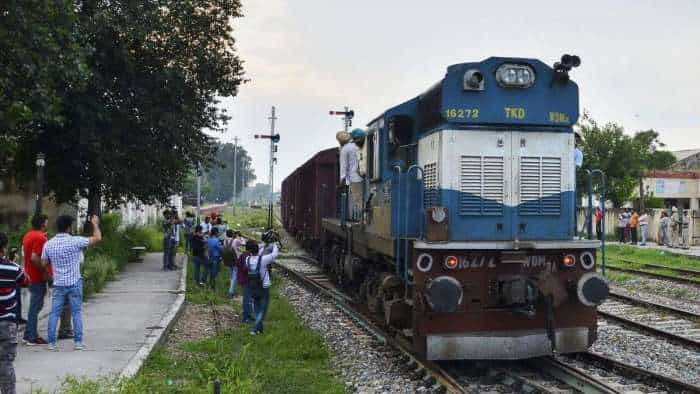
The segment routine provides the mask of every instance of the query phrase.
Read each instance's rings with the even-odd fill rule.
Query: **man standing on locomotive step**
[[[357,208],[356,199],[361,201],[362,185],[362,179],[358,173],[359,163],[359,159],[358,155],[359,151],[358,147],[353,140],[354,136],[346,132],[339,132],[335,135],[341,145],[340,158],[339,157],[340,167],[340,181],[342,186],[348,189],[346,218],[354,221],[357,220]],[[357,129],[352,132],[359,138],[364,138],[364,131]]]
[[[352,210],[356,221],[361,221],[363,216],[364,206],[363,207],[364,197],[364,175],[359,173],[359,166],[362,161],[363,163],[363,153],[361,150],[364,145],[367,133],[363,130],[358,128],[352,131],[351,134],[353,141],[357,148],[357,166],[355,170],[358,174],[360,181],[350,185],[351,189],[350,193]]]

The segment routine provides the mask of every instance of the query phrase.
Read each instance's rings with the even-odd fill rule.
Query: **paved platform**
[[[16,363],[17,393],[28,393],[39,389],[54,393],[69,375],[91,378],[106,376],[128,376],[136,373],[166,328],[177,314],[184,300],[184,270],[162,272],[162,254],[147,254],[143,263],[132,263],[100,292],[84,302],[83,309],[84,341],[87,346],[86,351],[73,351],[73,340],[62,340],[58,342],[59,352],[49,352],[45,346],[29,347],[20,343]],[[39,323],[39,332],[42,337],[47,337],[47,319],[45,315],[51,305],[50,298],[45,302],[44,316]],[[29,299],[25,298],[25,304],[28,308]]]
[[[677,248],[673,248],[665,246],[652,242],[648,242],[645,246],[634,245],[629,243],[623,244],[627,246],[636,247],[642,249],[654,249],[663,251],[671,254],[685,256],[700,259],[700,246],[693,246],[686,249]],[[613,242],[607,241],[605,245],[623,245],[619,242]]]

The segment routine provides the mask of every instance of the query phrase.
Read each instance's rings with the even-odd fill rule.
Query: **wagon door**
[[[512,171],[516,176],[512,178],[517,181],[512,190],[514,205],[518,208],[513,210],[513,230],[518,240],[557,240],[572,239],[573,233],[575,170],[573,160],[573,134],[561,132],[513,132],[512,137]]]

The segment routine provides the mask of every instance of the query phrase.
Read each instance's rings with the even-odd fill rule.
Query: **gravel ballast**
[[[612,290],[653,302],[700,314],[700,288],[696,286],[674,282],[670,281],[644,277],[634,277],[624,282],[610,286]]]
[[[611,323],[603,319],[599,319],[598,330],[598,338],[591,349],[594,353],[599,353],[641,368],[650,370],[695,385],[700,385],[700,353],[683,347],[664,339],[657,338],[647,334],[638,332],[620,325]]]
[[[335,305],[324,298],[304,288],[280,274],[277,278],[282,278],[280,293],[287,298],[305,324],[323,337],[332,354],[333,368],[338,371],[345,384],[348,391],[360,393],[406,393],[425,392],[426,388],[412,378],[410,372],[404,369],[398,352],[380,343],[341,311]]]

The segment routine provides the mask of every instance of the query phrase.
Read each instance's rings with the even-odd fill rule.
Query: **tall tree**
[[[631,198],[640,178],[650,170],[668,168],[673,162],[673,155],[669,152],[658,150],[665,145],[660,142],[658,133],[652,130],[635,133],[634,138],[624,133],[624,129],[621,125],[611,122],[601,125],[588,115],[585,111],[578,125],[584,138],[583,152],[584,156],[584,164],[577,174],[577,190],[587,190],[585,170],[600,169],[606,174],[607,186],[606,197],[612,201],[614,205],[620,206]],[[596,185],[594,192],[601,193],[600,185]]]
[[[203,130],[220,131],[228,118],[217,106],[217,97],[234,96],[243,80],[242,61],[236,56],[231,20],[241,16],[239,0],[166,0],[145,2],[102,0],[78,2],[78,19],[76,28],[83,45],[93,49],[87,61],[91,74],[84,89],[61,91],[65,103],[65,124],[49,128],[44,137],[24,146],[22,158],[24,172],[29,169],[28,160],[34,147],[38,146],[47,153],[47,179],[50,187],[59,201],[73,200],[76,196],[87,197],[90,202],[89,210],[96,211],[101,197],[113,205],[128,199],[138,199],[147,202],[166,199],[170,195],[181,192],[189,171],[199,163],[212,166],[216,144]]]
[[[75,27],[77,19],[73,0],[5,0],[0,3],[0,79],[0,168],[8,166],[16,148],[45,130],[47,126],[65,122],[64,107],[58,90],[68,90],[81,87],[90,74],[84,60],[90,49],[80,45]]]
[[[218,146],[216,157],[216,164],[209,169],[205,174],[206,183],[210,189],[211,193],[207,197],[208,200],[215,201],[227,201],[231,199],[233,195],[234,165],[234,144],[227,143]],[[237,196],[252,182],[257,179],[251,166],[252,160],[245,149],[239,145],[236,150],[236,188]]]
[[[650,171],[657,170],[664,170],[670,168],[676,161],[675,157],[671,152],[660,150],[666,146],[659,138],[659,133],[651,129],[649,130],[637,132],[632,139],[634,148],[637,153],[636,167],[634,171],[638,180],[639,188],[639,205],[640,210],[644,210],[645,193],[643,185],[643,179]]]

